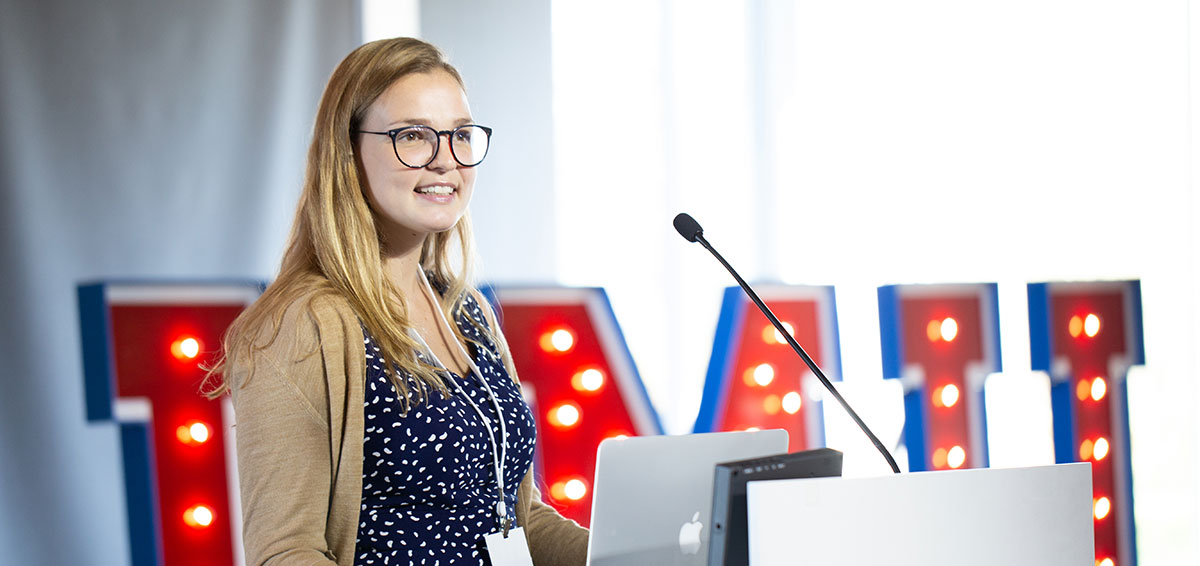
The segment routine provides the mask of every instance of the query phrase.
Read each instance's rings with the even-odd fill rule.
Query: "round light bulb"
[[[203,443],[207,441],[210,436],[209,428],[203,423],[195,422],[189,428],[190,435],[196,442]]]
[[[947,454],[947,464],[950,468],[955,469],[959,468],[964,465],[966,457],[965,450],[960,446],[956,445],[949,450]]]
[[[204,505],[196,505],[187,509],[184,513],[183,518],[186,525],[196,528],[201,528],[210,526],[214,519],[214,515],[211,509]]]
[[[551,343],[554,349],[560,352],[566,352],[572,348],[575,340],[573,334],[569,331],[564,329],[560,329],[553,332],[551,336]]]
[[[789,414],[795,414],[802,408],[802,399],[800,394],[795,391],[786,393],[782,399],[782,409]]]
[[[1092,456],[1097,461],[1104,459],[1107,455],[1109,451],[1109,444],[1106,438],[1100,437],[1095,441]]]
[[[578,424],[581,418],[581,413],[579,408],[573,404],[569,403],[564,403],[551,410],[549,417],[552,424],[562,428],[568,428]]]
[[[1107,389],[1106,381],[1101,377],[1097,376],[1091,383],[1090,390],[1090,396],[1095,401],[1099,401],[1106,395]]]
[[[1111,510],[1111,503],[1108,497],[1103,496],[1096,499],[1094,503],[1094,515],[1096,520],[1102,520],[1107,517]]]
[[[181,361],[188,361],[197,357],[201,348],[201,344],[195,337],[189,336],[183,336],[174,341],[171,345],[170,350],[173,356]]]
[[[765,387],[771,383],[775,376],[774,368],[770,364],[764,363],[754,367],[754,380],[757,385]]]
[[[572,379],[572,387],[577,391],[590,393],[598,391],[602,388],[605,382],[605,376],[603,372],[594,368],[590,368],[575,374]]]
[[[586,496],[587,492],[587,486],[581,479],[571,479],[565,483],[563,491],[566,498],[575,501],[579,500]]]
[[[777,344],[788,344],[787,340],[785,336],[772,326],[771,325],[772,336]],[[795,336],[794,326],[787,322],[781,322],[781,324],[788,333],[790,335]]]
[[[940,400],[943,407],[952,407],[959,401],[959,391],[955,384],[948,384],[941,388]]]
[[[1084,334],[1089,337],[1095,337],[1100,330],[1101,322],[1097,315],[1089,313],[1084,320]]]
[[[941,322],[940,331],[941,338],[947,342],[953,341],[956,337],[958,333],[958,326],[957,322],[954,318],[948,317]]]

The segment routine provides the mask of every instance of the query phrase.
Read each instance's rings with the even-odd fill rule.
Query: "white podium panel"
[[[1029,468],[985,469],[915,473],[865,478],[830,478],[750,482],[748,488],[749,557],[751,566],[808,565],[1016,566],[1094,566],[1094,534],[1090,464],[1081,463]]]

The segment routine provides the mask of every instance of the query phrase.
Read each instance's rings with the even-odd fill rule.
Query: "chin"
[[[453,230],[458,223],[458,219],[454,219],[454,222],[438,222],[432,223],[426,226],[424,231],[429,234],[435,234]]]

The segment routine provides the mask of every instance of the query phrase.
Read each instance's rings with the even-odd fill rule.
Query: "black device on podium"
[[[710,539],[709,566],[746,566],[748,562],[747,484],[751,481],[827,477],[840,477],[842,470],[842,452],[829,448],[817,449],[717,464],[715,468],[712,510],[712,529]]]

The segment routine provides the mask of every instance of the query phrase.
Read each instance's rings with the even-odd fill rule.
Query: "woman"
[[[365,44],[346,57],[331,76],[318,109],[304,187],[279,276],[227,331],[223,359],[211,374],[222,378],[209,395],[232,394],[235,413],[247,564],[489,564],[489,544],[508,544],[524,535],[535,564],[583,564],[588,532],[541,502],[530,473],[535,433],[532,417],[520,394],[509,350],[490,310],[469,281],[472,239],[467,211],[478,165],[486,154],[491,131],[473,122],[460,76],[435,47],[415,39],[400,38]]]

